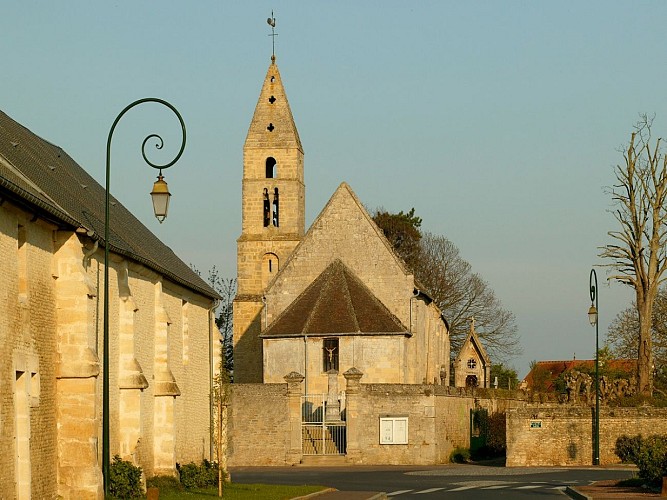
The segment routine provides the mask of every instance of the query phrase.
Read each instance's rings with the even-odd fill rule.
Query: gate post
[[[300,463],[302,456],[302,443],[301,400],[302,392],[301,385],[305,377],[298,373],[293,371],[283,378],[287,383],[289,430],[289,438],[288,447],[286,455],[286,463],[291,465]]]
[[[360,380],[363,375],[361,371],[354,367],[343,373],[346,380],[346,404],[347,438],[347,460],[353,463],[361,463],[361,453],[359,439],[359,431],[360,384]]]

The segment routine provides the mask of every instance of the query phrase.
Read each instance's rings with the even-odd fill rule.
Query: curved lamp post
[[[102,467],[105,498],[109,496],[109,469],[110,463],[109,430],[109,250],[111,245],[109,241],[110,223],[110,157],[112,137],[117,124],[126,112],[138,105],[148,102],[158,103],[167,107],[175,114],[180,123],[182,131],[182,142],[179,152],[173,160],[163,165],[153,163],[146,157],[146,146],[148,142],[154,139],[156,149],[162,149],[164,142],[158,134],[151,134],[144,139],[141,150],[144,161],[150,166],[159,170],[158,178],[153,187],[151,194],[156,218],[162,223],[166,219],[170,194],[161,172],[177,162],[183,153],[186,142],[186,131],[184,122],[178,111],[169,102],[156,98],[144,98],[133,102],[122,110],[113,123],[108,136],[106,154],[106,183],[104,245],[104,318],[103,341],[103,405],[102,416],[103,420],[102,453]]]
[[[595,383],[596,403],[594,433],[594,448],[593,465],[599,465],[600,461],[599,449],[600,433],[599,419],[600,403],[599,378],[599,353],[598,305],[598,298],[597,293],[598,287],[597,276],[595,270],[591,269],[589,281],[591,304],[588,314],[590,324],[595,327],[596,331],[595,369]]]

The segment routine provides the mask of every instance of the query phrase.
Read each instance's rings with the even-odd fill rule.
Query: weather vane
[[[275,36],[278,36],[275,32],[276,20],[274,16],[273,10],[272,9],[271,15],[272,16],[267,19],[267,23],[271,26],[273,32],[269,35],[267,35],[272,37],[272,60],[275,60]]]

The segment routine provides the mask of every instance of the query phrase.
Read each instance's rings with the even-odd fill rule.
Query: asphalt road
[[[493,466],[448,464],[440,466],[381,466],[315,467],[245,467],[231,468],[232,481],[240,483],[293,484],[325,485],[343,491],[377,491],[386,492],[390,498],[399,499],[416,498],[412,495],[419,494],[418,498],[475,499],[498,499],[567,498],[564,493],[566,486],[586,485],[597,480],[626,478],[632,476],[634,470],[626,467],[619,468],[543,467],[509,468]]]

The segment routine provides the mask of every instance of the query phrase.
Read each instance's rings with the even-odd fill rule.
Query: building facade
[[[306,376],[304,391],[327,391],[328,371],[339,372],[339,384],[343,383],[342,373],[350,368],[360,369],[369,383],[449,383],[449,332],[440,312],[427,294],[420,290],[413,276],[347,184],[341,185],[305,234],[305,194],[303,150],[276,63],[272,58],[249,129],[244,149],[242,208],[242,233],[238,240],[238,289],[234,304],[234,379],[236,383],[282,382],[286,373],[297,372]]]
[[[104,190],[59,147],[48,143],[0,112],[0,347],[0,448],[6,451],[0,457],[0,498],[102,498],[102,371],[104,267]],[[117,201],[111,211],[109,298],[110,378],[110,453],[141,466],[146,476],[175,473],[175,463],[211,458],[210,418],[212,369],[216,364],[218,337],[212,313],[218,295]]]

